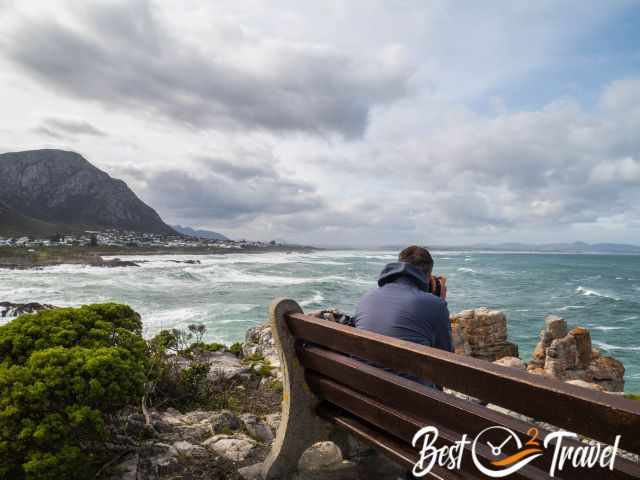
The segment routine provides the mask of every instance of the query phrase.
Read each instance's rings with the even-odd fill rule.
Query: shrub
[[[129,404],[138,403],[144,391],[146,363],[146,344],[141,335],[142,327],[139,316],[129,307],[113,304],[103,304],[71,309],[44,311],[34,315],[24,315],[0,327],[0,479],[50,480],[64,478],[84,479],[94,477],[103,455],[101,445],[108,435],[105,426],[107,416]]]
[[[238,342],[236,342],[229,347],[229,351],[238,357],[242,357],[242,353],[243,351],[242,347],[242,343]]]

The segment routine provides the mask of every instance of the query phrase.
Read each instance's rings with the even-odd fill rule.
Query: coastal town
[[[225,239],[213,239],[184,235],[165,235],[108,229],[96,231],[89,230],[76,234],[57,234],[49,237],[41,238],[32,236],[0,237],[0,247],[32,248],[47,247],[98,247],[147,248],[173,248],[177,249],[192,248],[208,248],[237,250],[265,248],[284,245],[274,240],[269,242]]]

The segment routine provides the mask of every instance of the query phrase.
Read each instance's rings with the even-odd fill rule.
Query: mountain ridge
[[[171,227],[179,233],[193,237],[204,238],[212,240],[221,240],[225,241],[230,239],[224,235],[220,233],[209,230],[203,229],[195,229],[191,227],[178,225],[172,225]]]
[[[77,152],[52,149],[43,149],[0,154],[0,203],[3,207],[0,219],[0,233],[29,234],[49,234],[57,232],[74,232],[86,229],[110,228],[160,234],[175,235],[175,231],[163,221],[154,209],[147,205],[122,181],[97,168]]]

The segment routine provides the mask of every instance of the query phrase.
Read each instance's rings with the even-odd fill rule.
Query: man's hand
[[[430,281],[434,288],[437,283],[438,279],[439,280],[441,288],[440,289],[440,295],[438,296],[444,300],[446,299],[447,293],[446,281],[447,281],[446,277],[442,276],[434,277],[436,276],[431,275]]]
[[[438,277],[441,283],[441,287],[440,298],[443,298],[441,299],[445,300],[447,295],[447,290],[446,281],[447,281],[446,277],[442,276]]]

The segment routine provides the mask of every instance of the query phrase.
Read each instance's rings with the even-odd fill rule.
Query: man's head
[[[398,260],[412,265],[423,271],[428,278],[432,273],[434,262],[428,250],[425,248],[413,245],[406,248],[400,252]]]

